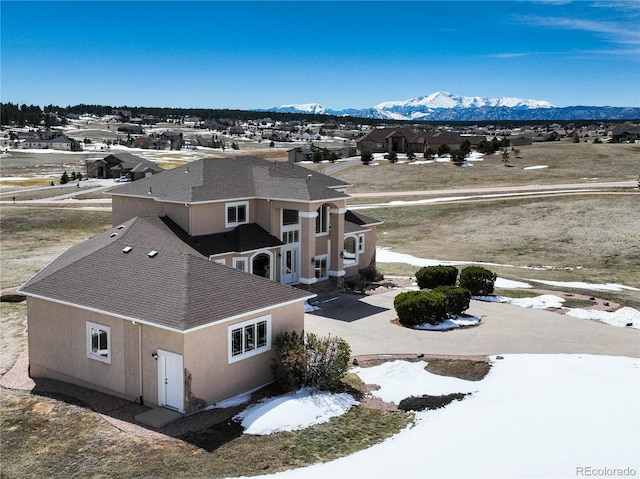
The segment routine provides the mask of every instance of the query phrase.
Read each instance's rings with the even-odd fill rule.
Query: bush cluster
[[[424,267],[417,271],[415,276],[419,287],[422,289],[426,288],[431,289],[441,286],[455,286],[458,274],[458,269],[453,266],[437,265],[439,266],[430,266]]]
[[[422,268],[415,274],[419,287],[431,291],[411,291],[402,293],[396,296],[394,304],[400,323],[406,326],[412,326],[425,323],[435,325],[440,323],[450,316],[460,315],[469,307],[472,296],[492,294],[496,275],[490,271],[478,266],[471,266],[464,268],[460,274],[459,286],[456,286],[458,271],[456,267],[439,265]]]
[[[274,341],[275,356],[271,368],[275,381],[283,391],[292,391],[305,386],[327,391],[335,390],[340,386],[342,378],[347,371],[351,352],[349,345],[345,340],[337,337],[319,337],[312,333],[302,334],[293,332],[278,334]]]

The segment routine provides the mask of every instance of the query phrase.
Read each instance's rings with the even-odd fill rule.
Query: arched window
[[[251,270],[252,274],[270,279],[272,279],[272,256],[268,253],[262,252],[257,254],[252,258],[251,263]]]

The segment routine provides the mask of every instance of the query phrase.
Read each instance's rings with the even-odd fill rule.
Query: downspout
[[[143,384],[142,363],[142,346],[141,329],[141,325],[142,324],[138,323],[138,355],[139,377],[139,403],[143,406]]]

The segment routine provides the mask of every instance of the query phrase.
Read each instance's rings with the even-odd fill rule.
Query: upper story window
[[[110,348],[111,344],[111,331],[110,327],[90,322],[86,322],[87,351],[87,357],[110,364],[111,362],[111,352]]]
[[[329,232],[329,205],[323,205],[317,210],[316,223],[316,234],[321,234]]]
[[[282,212],[282,226],[299,225],[299,215],[297,210],[283,209]]]
[[[232,261],[233,267],[234,268],[240,271],[247,272],[248,270],[247,264],[247,259],[242,257],[234,257]]]
[[[248,209],[249,207],[248,202],[238,202],[234,203],[226,203],[226,214],[225,227],[234,227],[243,224],[248,223],[249,214],[248,213]]]

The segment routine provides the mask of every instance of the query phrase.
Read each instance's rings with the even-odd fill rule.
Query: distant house
[[[123,133],[140,135],[145,133],[144,132],[143,127],[139,125],[127,124],[125,124],[118,127],[118,131]]]
[[[63,136],[56,136],[50,139],[44,139],[40,137],[33,137],[25,138],[21,143],[23,149],[51,149],[65,151],[82,151],[82,146],[80,142],[62,135]]]
[[[640,140],[640,126],[620,125],[616,125],[615,127],[607,131],[607,136],[611,138],[611,141],[615,143],[624,142],[634,142]]]
[[[229,129],[229,134],[233,136],[240,136],[245,134],[245,129],[239,126],[231,126]]]
[[[313,155],[315,152],[320,150],[320,148],[313,145],[303,147],[298,147],[288,150],[288,162],[313,161]]]
[[[425,152],[428,147],[437,152],[441,145],[446,145],[451,149],[457,149],[461,146],[462,139],[459,133],[442,130],[433,132],[429,132],[422,130],[414,131],[407,128],[399,127],[387,127],[385,128],[377,128],[372,130],[356,142],[357,151],[362,152],[364,149],[372,152],[389,152],[406,153],[409,151],[420,154]]]
[[[86,169],[87,177],[92,178],[119,178],[123,176],[127,176],[133,180],[137,180],[163,171],[163,168],[148,160],[129,153],[115,153],[100,159],[90,159],[86,160]]]
[[[175,150],[180,150],[185,144],[182,132],[169,130],[162,132],[159,136],[160,139],[168,143],[170,147],[170,149]]]

